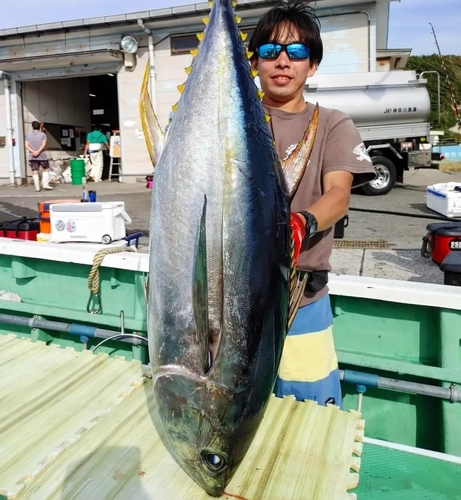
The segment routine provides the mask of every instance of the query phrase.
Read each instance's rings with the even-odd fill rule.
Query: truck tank
[[[319,74],[307,80],[304,96],[306,101],[326,107],[340,110],[351,117],[357,127],[366,127],[402,125],[428,122],[431,109],[430,98],[424,79],[418,80],[415,71],[391,71],[383,72],[336,74]]]

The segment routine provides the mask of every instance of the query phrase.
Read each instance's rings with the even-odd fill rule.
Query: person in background
[[[89,156],[89,161],[91,165],[91,176],[95,182],[100,182],[102,177],[104,162],[104,158],[102,148],[104,144],[109,150],[109,143],[106,136],[101,131],[100,126],[95,126],[92,132],[87,135],[87,138],[84,152],[84,156]]]
[[[25,146],[29,153],[29,162],[32,174],[34,185],[37,192],[41,191],[40,182],[40,166],[42,169],[42,183],[43,189],[50,190],[55,189],[49,185],[50,178],[49,163],[45,150],[47,145],[47,137],[45,133],[41,131],[41,124],[37,121],[32,121],[32,131],[25,137]]]
[[[320,107],[317,133],[311,157],[291,204],[293,230],[301,245],[297,268],[299,274],[308,279],[305,293],[296,317],[286,339],[274,392],[276,396],[293,395],[298,400],[312,399],[322,406],[331,403],[343,407],[338,364],[332,329],[333,319],[327,285],[334,234],[334,226],[348,212],[351,189],[375,179],[375,172],[358,131],[350,117],[337,110]],[[323,56],[323,47],[320,31],[320,23],[313,9],[304,1],[286,0],[278,3],[261,18],[253,33],[249,46],[252,67],[258,72],[261,88],[264,93],[263,106],[270,118],[269,125],[279,157],[283,160],[289,156],[301,140],[312,117],[316,106],[304,100],[304,91],[307,79],[314,76]]]

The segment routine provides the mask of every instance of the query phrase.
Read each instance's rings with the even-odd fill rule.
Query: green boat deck
[[[210,498],[188,478],[170,457],[159,440],[151,420],[152,402],[149,372],[139,361],[65,348],[11,335],[0,335],[0,499],[133,500],[204,500]],[[424,500],[461,499],[461,458],[446,456],[457,463],[395,450],[363,441],[364,415],[319,406],[311,402],[299,403],[290,398],[273,398],[254,442],[223,498],[253,500],[352,500],[357,496],[359,500]],[[319,474],[318,463],[325,474]]]

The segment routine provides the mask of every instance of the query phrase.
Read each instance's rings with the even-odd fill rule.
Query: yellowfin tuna
[[[210,495],[220,496],[249,448],[262,419],[275,382],[285,338],[302,296],[303,284],[297,282],[293,266],[293,252],[290,225],[290,200],[307,163],[312,145],[314,123],[289,167],[290,175],[286,181],[276,152],[236,19],[232,0],[215,0],[185,85],[181,87],[181,96],[166,136],[158,132],[157,122],[146,93],[142,94],[142,112],[150,148],[156,168],[152,200],[150,232],[150,262],[148,298],[148,332],[155,401],[154,424],[166,448],[186,473]]]

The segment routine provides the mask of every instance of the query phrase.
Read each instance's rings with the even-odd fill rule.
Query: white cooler
[[[461,183],[451,182],[447,183],[439,183],[427,187],[426,194],[426,207],[449,218],[457,217],[461,217]]]
[[[124,202],[89,202],[85,203],[50,204],[51,241],[56,242],[85,242],[111,244],[111,242],[123,239],[126,235],[126,224],[131,224],[132,220],[125,211],[125,206]]]

